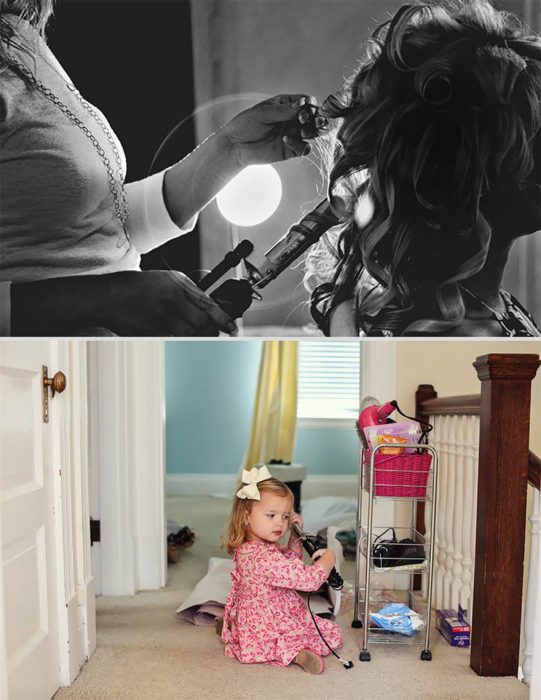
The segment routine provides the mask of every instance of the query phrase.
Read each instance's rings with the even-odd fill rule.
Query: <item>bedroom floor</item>
[[[515,678],[480,679],[469,667],[469,650],[451,648],[436,632],[432,637],[433,662],[419,661],[417,648],[373,647],[372,662],[359,662],[360,630],[351,629],[351,611],[337,618],[343,627],[345,644],[340,656],[354,661],[354,667],[347,671],[334,659],[327,657],[325,672],[320,676],[310,676],[297,667],[279,668],[263,665],[242,665],[224,656],[221,642],[213,627],[197,627],[176,618],[175,610],[206,572],[209,556],[225,556],[218,546],[220,534],[226,522],[230,506],[229,500],[210,497],[175,497],[167,500],[167,517],[193,529],[196,537],[193,547],[184,551],[179,562],[168,567],[169,583],[164,589],[139,593],[132,597],[98,597],[97,602],[98,649],[73,685],[59,690],[55,696],[57,700],[77,698],[92,700],[126,699],[135,700],[154,700],[215,698],[236,700],[240,697],[262,700],[286,696],[302,700],[361,698],[393,700],[516,700],[528,698],[528,688]],[[353,568],[352,562],[346,562],[341,572],[346,580],[351,580]]]

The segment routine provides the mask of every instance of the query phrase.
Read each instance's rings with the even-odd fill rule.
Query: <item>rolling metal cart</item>
[[[401,444],[402,451],[396,449],[396,444],[380,444],[373,450],[361,450],[356,531],[357,541],[354,614],[352,626],[363,629],[362,649],[359,657],[361,661],[371,661],[370,643],[395,644],[423,644],[420,659],[431,661],[430,633],[436,514],[437,474],[437,452],[431,445]],[[421,627],[411,637],[375,626],[370,617],[389,602],[403,603],[420,616]],[[410,527],[374,526],[374,507],[377,501],[404,501],[411,511],[411,523]],[[430,510],[430,530],[422,535],[417,528],[417,502],[424,502]],[[374,585],[376,578],[390,578],[387,574],[393,574],[393,587]],[[421,587],[426,591],[426,599],[422,594]],[[389,532],[393,534],[392,538],[387,537]]]

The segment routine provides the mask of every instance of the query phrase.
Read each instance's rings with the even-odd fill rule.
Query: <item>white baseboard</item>
[[[314,498],[321,496],[329,496],[346,497],[356,499],[358,479],[357,475],[309,475],[303,483],[301,494],[303,500]]]
[[[208,495],[217,493],[222,494],[233,494],[236,484],[236,475],[228,474],[166,474],[166,497]],[[356,498],[357,488],[357,475],[310,475],[302,482],[301,495],[303,500],[323,496],[332,496]]]
[[[232,497],[236,482],[236,475],[232,474],[199,474],[192,473],[188,474],[166,474],[166,497],[185,496],[194,496],[209,495],[215,493],[230,493]]]

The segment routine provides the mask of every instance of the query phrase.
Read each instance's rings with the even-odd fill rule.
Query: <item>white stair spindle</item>
[[[454,418],[454,432],[451,440],[454,456],[454,481],[455,487],[454,494],[452,530],[453,534],[451,596],[451,608],[457,610],[462,588],[463,554],[463,546],[462,536],[464,513],[464,482],[465,472],[464,425],[465,416],[459,415]]]
[[[443,585],[443,608],[451,608],[451,593],[453,558],[453,517],[455,498],[455,477],[456,457],[454,453],[454,448],[453,441],[455,433],[455,422],[456,416],[447,416],[448,421],[447,442],[447,476],[446,491],[444,495],[445,511],[445,553]]]
[[[532,489],[532,512],[529,518],[530,524],[530,558],[529,562],[527,586],[526,601],[524,608],[523,624],[525,643],[523,663],[522,664],[523,678],[525,683],[529,684],[531,679],[532,671],[533,646],[534,628],[533,622],[535,611],[535,603],[537,588],[539,584],[538,578],[538,563],[541,528],[541,498],[539,489]]]
[[[473,567],[471,533],[475,528],[475,523],[473,519],[473,506],[474,482],[477,466],[474,457],[475,447],[474,443],[475,423],[479,419],[475,416],[465,416],[465,423],[464,448],[465,458],[463,493],[464,506],[463,513],[462,546],[464,556],[462,572],[462,589],[460,597],[460,605],[467,610],[471,610],[471,600],[473,588]]]
[[[438,502],[439,506],[437,514],[437,556],[436,585],[435,589],[436,595],[436,604],[437,608],[441,608],[445,607],[444,598],[444,582],[446,551],[445,524],[446,516],[446,502],[445,495],[447,490],[448,474],[448,445],[447,441],[448,425],[448,416],[443,416],[438,419],[440,450],[440,467],[438,483]]]

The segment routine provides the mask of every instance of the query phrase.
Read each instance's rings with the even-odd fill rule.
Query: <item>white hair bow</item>
[[[253,468],[250,470],[243,470],[242,479],[243,486],[237,491],[236,496],[242,499],[249,499],[260,500],[261,498],[257,483],[264,480],[272,478],[271,474],[266,466],[262,466],[261,468]]]

